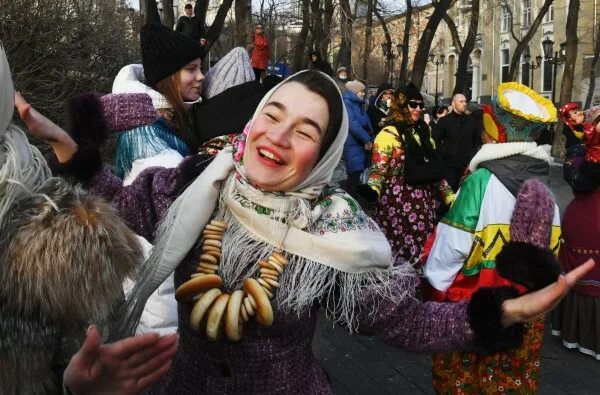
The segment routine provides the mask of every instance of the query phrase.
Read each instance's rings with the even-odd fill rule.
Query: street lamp
[[[549,37],[545,37],[547,38],[542,42],[545,60],[553,65],[553,69],[552,98],[552,102],[555,103],[555,88],[556,82],[557,66],[565,62],[566,50],[566,43],[560,43],[560,50],[553,52],[553,48],[554,42]]]
[[[392,84],[392,80],[394,65],[394,60],[402,55],[403,44],[401,43],[396,44],[396,54],[391,47],[392,45],[389,41],[381,44],[383,55],[385,56],[389,67],[391,63],[391,67],[389,69],[388,83]]]
[[[533,84],[534,78],[534,70],[540,68],[543,57],[539,55],[535,57],[535,64],[531,59],[531,55],[527,53],[524,57],[526,63],[529,70],[531,70],[530,87],[530,88],[534,89],[534,82]]]
[[[439,54],[436,56],[433,52],[429,54],[429,62],[436,65],[436,69],[435,88],[435,106],[439,105],[438,104],[438,75],[439,65],[444,63],[445,58],[445,54]]]

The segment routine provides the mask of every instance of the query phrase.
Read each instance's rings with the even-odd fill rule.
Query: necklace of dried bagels
[[[270,301],[274,296],[274,292],[279,286],[278,278],[289,262],[281,252],[273,252],[267,260],[259,260],[260,275],[258,279],[250,278],[246,279],[241,290],[237,290],[230,294],[224,293],[220,290],[222,283],[221,277],[216,274],[221,257],[222,240],[228,224],[213,219],[204,229],[202,233],[203,240],[202,253],[196,273],[192,274],[190,279],[179,287],[174,295],[179,303],[194,304],[190,317],[190,321],[192,328],[199,331],[205,322],[207,338],[213,341],[219,340],[224,331],[228,340],[235,342],[241,340],[243,329],[243,325],[253,317],[259,325],[266,327],[271,326],[273,322],[273,311]]]

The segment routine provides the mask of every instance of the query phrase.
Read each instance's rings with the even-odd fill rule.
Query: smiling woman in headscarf
[[[166,379],[150,392],[165,393],[186,392],[261,393],[276,391],[287,393],[330,393],[326,378],[314,359],[311,348],[319,305],[324,307],[329,317],[354,331],[360,323],[369,325],[390,344],[422,351],[456,349],[479,342],[487,324],[473,320],[467,311],[471,304],[422,304],[414,298],[415,278],[409,265],[393,266],[390,246],[378,227],[344,191],[326,187],[341,156],[349,126],[340,93],[333,80],[320,72],[308,71],[296,74],[270,91],[259,105],[247,129],[213,158],[199,155],[186,159],[177,169],[147,169],[132,185],[124,187],[120,180],[105,170],[88,173],[87,185],[113,201],[125,217],[149,235],[156,234],[154,252],[139,273],[115,326],[120,337],[132,333],[148,296],[173,270],[178,288],[180,350]],[[531,320],[546,310],[564,291],[566,281],[561,279],[556,285],[528,299],[514,301],[490,295],[495,291],[474,298],[476,304],[494,312],[488,316],[502,328],[496,334],[499,338],[512,337],[515,323]],[[78,165],[77,148],[65,133],[46,135],[40,132],[41,137],[59,142],[64,151],[57,150],[66,172]],[[578,277],[571,275],[569,284]]]

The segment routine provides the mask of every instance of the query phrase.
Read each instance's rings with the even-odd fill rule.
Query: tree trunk
[[[600,27],[596,27],[596,31],[594,53],[593,58],[591,64],[591,68],[589,74],[589,85],[584,108],[589,108],[592,102],[593,97],[595,89],[596,71],[595,73],[596,68],[600,55]]]
[[[196,21],[199,25],[200,37],[206,37],[206,16],[209,3],[209,0],[197,0],[194,9],[194,13]]]
[[[402,43],[403,44],[401,56],[400,72],[398,82],[399,80],[399,86],[403,86],[406,84],[408,77],[408,58],[409,54],[410,32],[412,25],[412,11],[413,9],[411,0],[406,0],[405,22]]]
[[[443,18],[443,19],[447,26],[449,30],[452,40],[453,46],[454,44],[455,49],[458,53],[462,52],[462,45],[458,31],[455,23],[451,16],[447,14],[445,14]]]
[[[545,0],[536,17],[526,34],[521,40],[518,40],[515,35],[512,28],[513,19],[511,11],[511,29],[512,35],[517,44],[513,53],[511,60],[508,76],[508,81],[515,81],[521,61],[521,56],[524,50],[528,47],[529,43],[537,31],[543,19],[549,8],[553,4],[553,0]]]
[[[312,45],[309,47],[311,50],[318,51],[321,41],[323,37],[323,33],[322,12],[320,6],[320,0],[311,0],[311,26],[313,41]],[[319,55],[323,55],[320,52]]]
[[[421,36],[417,50],[414,58],[413,67],[413,73],[411,79],[414,84],[419,88],[420,88],[423,82],[425,71],[432,42],[436,31],[444,15],[452,4],[454,0],[439,0],[438,2],[434,2],[434,9]]]
[[[145,9],[144,20],[144,24],[155,23],[162,23],[160,17],[156,0],[144,0]]]
[[[207,43],[205,50],[208,51],[214,44],[218,39],[220,35],[226,19],[228,13],[233,3],[233,0],[223,0],[217,11],[215,18],[206,35]]]
[[[333,0],[324,0],[324,13],[323,22],[324,30],[325,34],[321,43],[320,53],[322,54],[327,61],[329,61],[329,51],[328,51],[331,40],[331,35],[327,32],[330,32],[332,20],[335,9],[334,5]]]
[[[353,18],[351,13],[349,0],[340,0],[341,24],[340,23],[341,31],[341,41],[336,62],[336,67],[341,66],[351,66],[351,56],[352,34],[352,28]]]
[[[364,81],[368,81],[369,71],[369,60],[371,52],[372,33],[373,19],[373,4],[374,0],[367,0],[367,11],[365,29],[364,55],[363,58],[362,77]]]
[[[235,0],[235,5],[234,9],[235,17],[235,39],[234,41],[236,46],[248,47],[252,44],[254,28],[252,21],[251,8],[251,0]]]
[[[297,72],[303,69],[303,63],[305,55],[306,42],[310,25],[309,14],[310,4],[310,0],[302,0],[302,26],[300,31],[297,37],[294,46],[294,51],[293,70]]]
[[[173,29],[175,25],[173,4],[173,0],[162,0],[163,8],[163,23],[167,26]]]
[[[572,97],[573,83],[575,72],[575,64],[577,59],[578,49],[578,42],[577,31],[578,17],[580,6],[580,0],[569,0],[568,13],[566,21],[566,54],[561,85],[561,89],[559,103],[570,102]]]
[[[385,20],[379,12],[376,6],[374,8],[374,13],[381,25],[383,30],[386,42],[387,43],[391,46],[392,46],[391,36]],[[386,80],[389,75],[390,69],[389,70],[390,64],[390,62],[386,61],[385,64],[385,74]]]
[[[466,85],[466,77],[469,59],[470,55],[473,50],[476,38],[476,34],[478,29],[479,14],[480,4],[480,0],[473,0],[471,6],[471,11],[469,28],[467,36],[460,52],[458,62],[456,74],[456,81],[453,93],[461,93],[465,94],[468,88]]]
[[[574,73],[577,56],[578,48],[577,25],[580,6],[580,0],[569,0],[568,13],[566,21],[566,54],[561,85],[561,90],[558,104],[570,102],[572,98],[573,83],[575,72]],[[553,147],[553,154],[558,157],[564,157],[564,137],[562,131],[562,127],[555,128]]]

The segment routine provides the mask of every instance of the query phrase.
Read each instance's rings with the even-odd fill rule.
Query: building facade
[[[509,68],[517,43],[513,35],[520,39],[527,34],[544,0],[513,0],[491,1],[481,0],[481,6],[477,37],[475,47],[470,56],[467,79],[469,100],[481,103],[487,102],[494,96],[497,85],[508,80]],[[552,55],[560,50],[560,43],[565,42],[565,30],[569,0],[555,0],[546,14],[519,61],[519,65],[515,80],[525,84],[546,97],[551,98],[554,79],[554,65],[544,57],[543,42],[548,39],[554,42]],[[588,91],[590,70],[599,13],[600,0],[581,0],[581,6],[577,25],[578,53],[575,69],[572,100],[584,102]],[[431,50],[446,56],[442,67],[443,83],[440,96],[450,99],[454,86],[458,52],[454,45],[447,25],[443,21],[436,33],[437,48]],[[467,34],[472,0],[459,0],[449,12],[455,24],[462,43]],[[555,101],[559,100],[564,65],[557,65],[556,72]],[[435,72],[430,64],[424,86],[425,90],[431,90]],[[596,87],[597,91],[593,97],[593,102],[600,104],[600,87]],[[541,61],[538,68],[536,60],[541,55]]]

